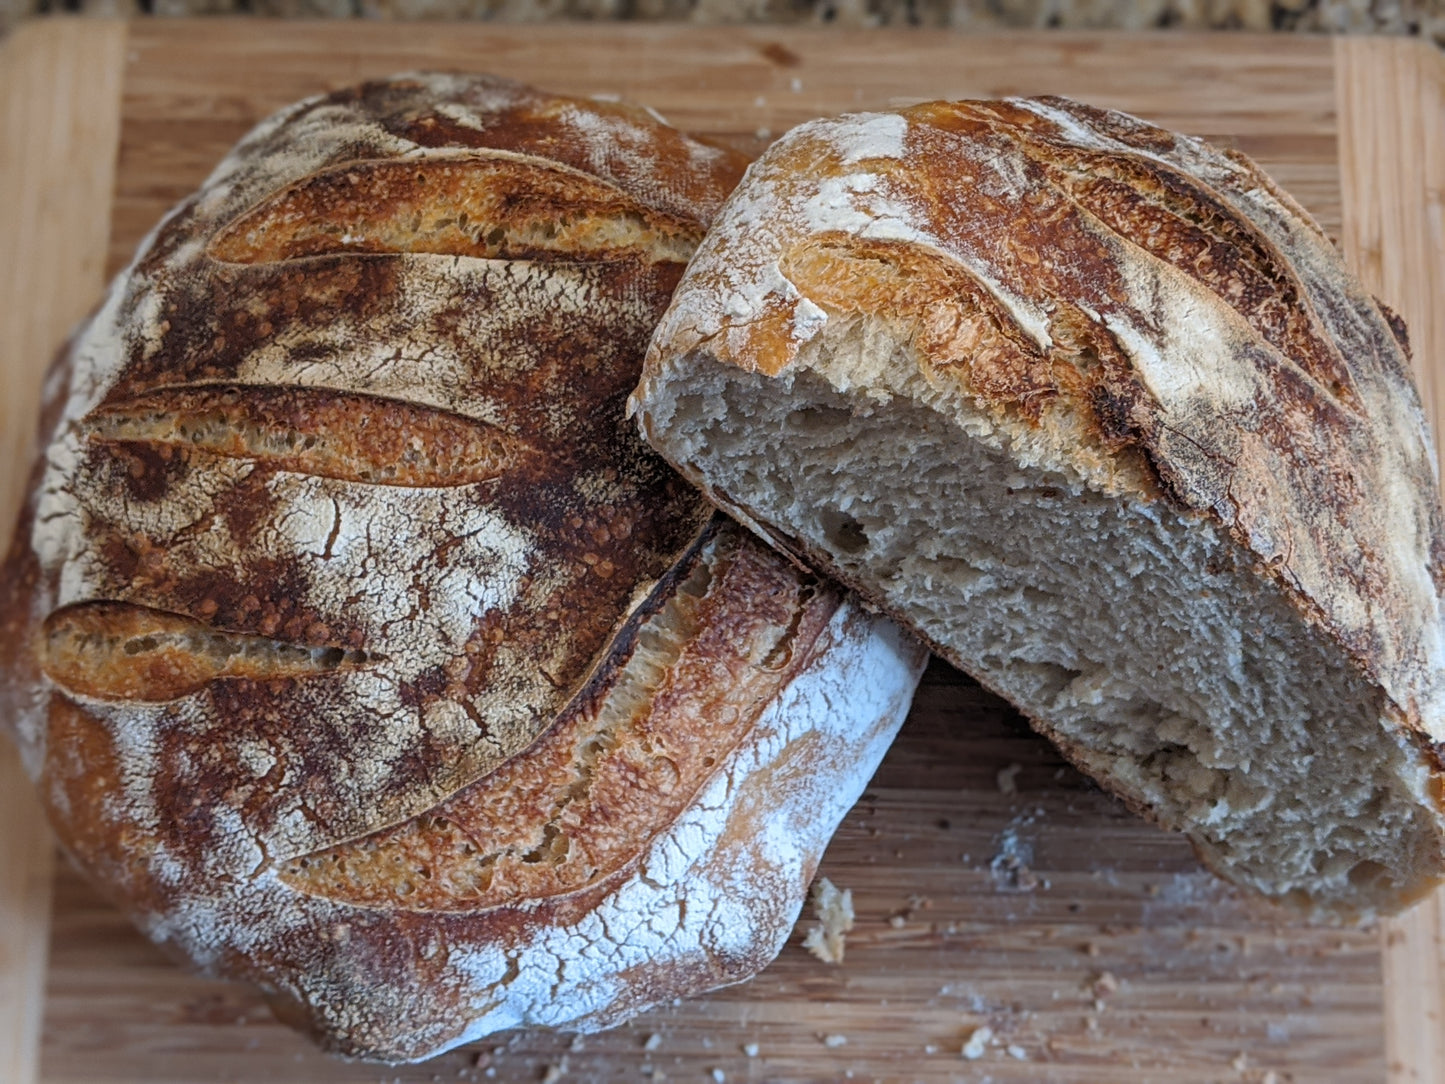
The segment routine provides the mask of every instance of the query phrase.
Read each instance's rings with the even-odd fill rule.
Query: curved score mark
[[[1316,331],[1307,294],[1298,277],[1268,237],[1241,212],[1177,166],[1156,159],[1105,151],[1050,147],[1065,164],[1050,169],[1063,194],[1126,242],[1141,248],[1203,286],[1242,317],[1259,336],[1277,349],[1286,362],[1340,406],[1358,410],[1359,397],[1351,368],[1337,347]]]
[[[634,651],[601,702],[563,716],[538,743],[429,811],[401,824],[292,859],[277,871],[282,882],[309,894],[370,908],[467,913],[581,891],[626,866],[688,806],[705,782],[751,732],[759,712],[797,672],[838,602],[751,540],[724,556],[705,558],[682,579],[667,602],[639,628]],[[757,599],[756,612],[740,613],[744,599]]]
[[[104,443],[136,443],[188,447],[225,457],[255,460],[264,467],[356,482],[405,487],[460,486],[500,477],[533,451],[525,441],[488,424],[456,413],[397,400],[323,388],[228,384],[161,387],[98,409],[86,418],[90,439]]]
[[[261,636],[220,631],[184,615],[116,601],[91,601],[67,606],[52,613],[43,624],[43,670],[52,680],[74,694],[105,700],[164,702],[190,694],[219,678],[266,680],[303,677],[362,667],[379,661],[379,655],[332,646],[297,644]]]
[[[211,258],[230,263],[262,264],[344,253],[371,254],[423,253],[491,259],[606,261],[632,257],[686,263],[703,236],[699,224],[643,205],[612,186],[579,172],[523,158],[474,156],[358,161],[315,173],[262,202],[224,227],[207,248]]]

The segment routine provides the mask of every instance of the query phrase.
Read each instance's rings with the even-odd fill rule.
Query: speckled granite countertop
[[[399,19],[475,19],[504,21],[583,20],[669,20],[702,23],[825,23],[848,26],[902,25],[957,28],[1234,29],[1266,31],[1418,34],[1445,46],[1445,0],[0,0],[0,24],[35,13],[79,12],[103,15],[159,15],[251,14],[264,16]]]

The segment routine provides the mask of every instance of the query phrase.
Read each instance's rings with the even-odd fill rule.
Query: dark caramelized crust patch
[[[90,438],[98,442],[189,447],[224,457],[252,459],[264,467],[365,483],[411,487],[466,485],[498,477],[532,451],[523,440],[478,420],[448,411],[388,398],[309,387],[227,384],[206,386],[162,387],[98,409],[87,418]]]
[[[729,530],[718,547],[699,558],[665,604],[636,629],[627,663],[593,684],[606,690],[573,706],[523,758],[515,758],[428,813],[381,832],[293,860],[279,872],[285,882],[305,892],[372,908],[442,911],[470,911],[578,891],[627,866],[693,801],[698,791],[752,730],[759,713],[810,660],[815,642],[841,599]],[[745,615],[737,610],[739,597],[756,600]]]
[[[193,693],[219,678],[241,678],[261,681],[305,677],[370,664],[379,660],[363,651],[327,645],[309,645],[216,630],[186,616],[118,602],[95,602],[70,605],[51,614],[43,624],[43,670],[53,681],[74,694],[100,699],[163,702]]]
[[[426,253],[494,259],[593,261],[630,258],[686,263],[702,234],[697,224],[645,206],[609,184],[570,169],[520,157],[465,156],[355,162],[321,171],[264,201],[222,230],[207,248],[213,259],[238,263],[269,263],[334,254]]]
[[[1033,169],[1036,202],[1053,202],[1043,194],[1050,188],[1110,230],[1125,247],[1137,247],[1170,264],[1207,289],[1242,317],[1255,332],[1308,374],[1329,397],[1357,406],[1358,399],[1348,367],[1336,346],[1320,333],[1298,277],[1281,251],[1251,222],[1202,181],[1158,156],[1176,148],[1175,135],[1134,118],[1048,97],[1040,102],[1133,149],[1108,150],[1085,146],[1040,114],[1010,102],[934,102],[915,107],[906,113],[913,120],[944,131],[964,133],[995,149],[1000,156],[1013,155]],[[1061,214],[1038,207],[1040,222],[1067,230],[1071,225]]]
[[[1305,370],[1331,398],[1357,401],[1351,376],[1337,348],[1316,333],[1313,318],[1285,258],[1239,216],[1231,214],[1198,185],[1178,171],[1116,155],[1077,153],[1065,168],[1050,170],[1063,190],[1116,234],[1191,276],[1241,315],[1261,337]]]

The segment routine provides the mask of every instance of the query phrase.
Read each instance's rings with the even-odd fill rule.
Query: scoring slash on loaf
[[[412,1061],[512,1025],[605,1027],[652,1003],[750,977],[776,954],[792,928],[822,849],[901,722],[926,654],[919,643],[730,525],[639,441],[623,410],[649,337],[694,246],[746,163],[629,107],[553,97],[493,78],[413,75],[303,101],[261,124],[153,234],[55,368],[46,388],[43,454],[0,587],[4,710],[65,849],[154,939],[211,972],[257,983],[281,1016],[348,1056]]]
[[[765,537],[840,578],[928,639],[941,654],[1014,702],[1083,769],[1161,824],[1187,832],[1209,865],[1256,890],[1349,915],[1401,908],[1439,880],[1445,865],[1442,828],[1442,534],[1432,452],[1399,319],[1361,288],[1315,223],[1248,159],[1126,116],[1059,99],[924,104],[898,113],[856,115],[799,126],[752,167],[698,251],[655,336],[634,403],[644,435],[680,470]]]

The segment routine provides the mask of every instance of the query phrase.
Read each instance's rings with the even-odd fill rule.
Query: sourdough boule
[[[417,75],[365,84],[298,103],[264,122],[155,230],[47,382],[42,458],[0,585],[0,703],[61,843],[83,870],[156,941],[209,972],[256,983],[284,1018],[344,1055],[403,1062],[519,1024],[596,1030],[654,1003],[748,978],[772,959],[790,933],[822,850],[902,721],[926,653],[910,636],[731,526],[641,442],[623,412],[650,334],[698,238],[746,163],[737,154],[693,141],[636,107],[559,97],[485,77]]]

